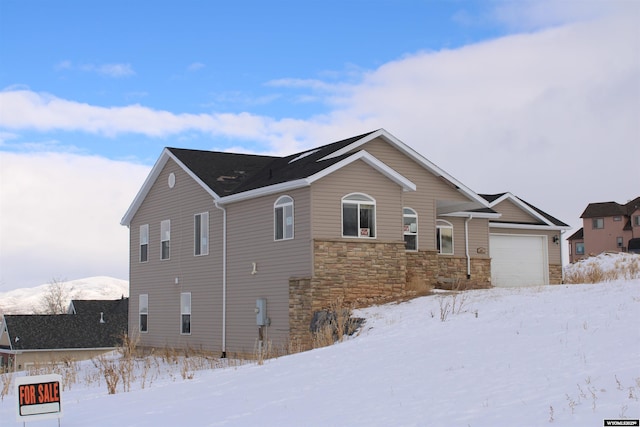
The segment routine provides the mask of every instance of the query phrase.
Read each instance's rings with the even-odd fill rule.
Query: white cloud
[[[55,65],[54,68],[59,71],[77,69],[86,72],[94,72],[109,77],[118,78],[132,76],[136,74],[131,65],[132,64],[117,63],[97,64],[87,63],[89,64],[75,65],[71,60],[62,60]]]
[[[194,62],[188,66],[187,70],[192,72],[197,71],[201,69],[205,68],[205,64],[198,62]]]
[[[334,110],[308,120],[276,119],[250,114],[181,114],[135,105],[123,107],[94,106],[20,88],[11,88],[0,93],[1,112],[0,125],[8,139],[20,130],[75,131],[112,136],[133,132],[153,137],[181,137],[199,133],[265,144],[265,153],[286,154],[383,127],[479,193],[510,191],[574,226],[581,226],[579,215],[589,202],[614,200],[622,202],[639,195],[635,170],[640,154],[640,41],[637,35],[640,7],[633,1],[634,8],[603,18],[532,33],[510,36],[457,49],[409,55],[368,72],[357,84],[333,85],[311,80],[282,80],[273,84],[292,84],[324,95]],[[18,250],[37,252],[37,257],[26,254],[25,259],[59,263],[60,269],[46,272],[48,276],[67,276],[67,259],[83,259],[88,266],[93,259],[125,268],[126,231],[117,224],[144,178],[144,167],[80,156],[48,154],[34,157],[2,153],[3,246],[8,232],[17,243],[10,256],[16,256]],[[88,241],[106,252],[85,259]],[[84,228],[97,234],[79,233]],[[59,259],[52,256],[58,252],[65,255]],[[3,265],[7,256],[3,247]]]
[[[0,291],[25,286],[46,283],[54,277],[74,279],[102,274],[125,279],[128,274],[128,230],[118,223],[149,172],[149,167],[95,157],[58,153],[19,154],[0,152],[0,201],[0,233],[2,244],[0,255]]]

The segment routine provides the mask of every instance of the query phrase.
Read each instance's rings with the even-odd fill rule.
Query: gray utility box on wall
[[[256,314],[256,322],[258,326],[269,326],[269,320],[267,316],[267,301],[264,297],[256,300],[256,306],[255,310]]]

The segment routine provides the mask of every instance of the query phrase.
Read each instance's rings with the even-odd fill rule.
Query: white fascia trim
[[[542,230],[555,230],[553,231],[570,230],[571,227],[558,226],[552,225],[546,226],[548,225],[524,224],[505,223],[495,222],[489,222],[489,228],[516,229]]]
[[[510,200],[523,210],[532,216],[547,224],[551,227],[561,227],[555,225],[549,220],[531,208],[517,197],[511,193],[507,191],[504,195],[490,203],[491,208],[505,200]]]
[[[216,200],[220,197],[212,190],[188,168],[172,153],[166,148],[164,148],[163,152],[152,168],[144,183],[135,197],[134,200],[120,222],[120,225],[129,226],[133,217],[139,208],[163,169],[167,162],[171,159],[174,161],[193,179],[208,193]]]
[[[421,155],[417,152],[384,129],[380,129],[331,154],[317,161],[321,161],[342,155],[379,137],[383,137],[385,139],[405,154],[414,160],[432,173],[437,176],[443,177],[457,187],[458,191],[464,194],[472,200],[479,203],[485,207],[489,207],[488,202],[483,198]]]
[[[259,188],[252,190],[223,197],[217,199],[218,204],[222,205],[224,204],[241,201],[253,198],[291,190],[311,185],[308,179],[300,179],[298,180],[290,181]]]
[[[477,212],[454,212],[450,213],[438,215],[436,216],[440,217],[459,217],[466,218],[471,216],[475,219],[478,218],[491,219],[495,219],[499,218],[503,215],[499,213]]]
[[[306,178],[277,184],[223,197],[217,199],[219,204],[225,204],[273,194],[303,187],[309,186],[314,182],[352,163],[357,160],[362,160],[382,174],[402,187],[404,191],[416,191],[416,185],[412,182],[370,154],[363,150],[356,153],[317,173]]]

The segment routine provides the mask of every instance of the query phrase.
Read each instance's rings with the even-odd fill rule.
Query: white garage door
[[[512,235],[490,234],[491,277],[493,286],[508,287],[531,286],[548,284],[548,263],[546,241],[546,236]]]

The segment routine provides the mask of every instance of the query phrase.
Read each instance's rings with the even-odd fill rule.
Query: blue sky
[[[164,146],[285,155],[383,127],[478,193],[510,191],[575,227],[580,227],[579,216],[588,202],[614,200],[622,203],[640,194],[633,170],[640,158],[640,2],[632,0],[412,1],[240,1],[234,2],[28,1],[0,0],[0,291],[45,283],[54,278],[74,279],[102,274],[127,279],[127,230],[118,223]]]

